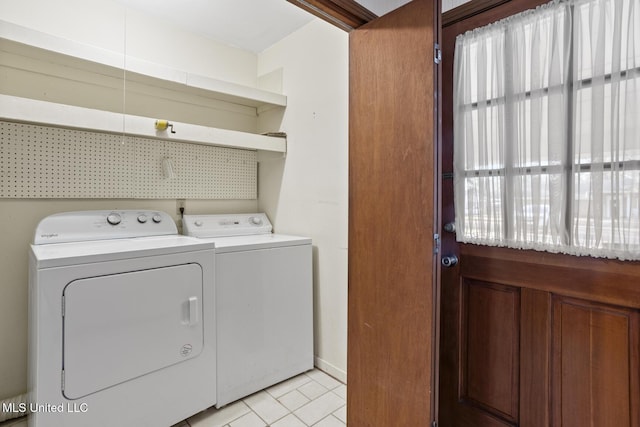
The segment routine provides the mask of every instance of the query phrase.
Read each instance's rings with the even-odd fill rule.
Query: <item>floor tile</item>
[[[333,393],[326,393],[295,411],[294,414],[309,426],[313,425],[328,415],[345,405],[345,401]]]
[[[344,423],[335,417],[331,415],[330,415],[312,426],[314,427],[345,427],[345,423]]]
[[[311,400],[297,390],[293,390],[277,399],[283,405],[290,411],[294,411],[304,405]]]
[[[332,415],[339,419],[341,421],[346,424],[347,420],[347,416],[346,405],[341,408],[337,409],[339,410],[334,411]]]
[[[267,425],[260,417],[253,412],[251,412],[230,423],[230,427],[266,427]]]
[[[329,390],[323,386],[312,380],[297,389],[308,398],[312,400],[317,398],[322,395]]]
[[[278,398],[286,394],[311,381],[311,379],[306,374],[302,374],[285,381],[268,388],[266,391],[270,393],[273,397]]]
[[[283,418],[275,423],[270,426],[272,427],[307,427],[302,421],[292,414],[289,414],[289,415]]]
[[[345,400],[346,400],[347,396],[346,397],[347,391],[347,386],[343,384],[339,385],[339,386],[332,390],[332,392],[336,394]]]
[[[245,399],[244,402],[258,415],[269,424],[271,424],[289,413],[289,411],[272,396],[268,393],[264,391],[261,391]]]
[[[347,386],[321,371],[316,369],[284,381],[220,409],[210,408],[172,427],[282,427],[346,427],[346,404]],[[6,427],[27,427],[25,423],[14,426],[10,424]]]
[[[305,374],[312,379],[325,387],[330,390],[335,388],[341,385],[342,383],[325,373],[317,369],[315,369]]]
[[[237,419],[251,411],[247,405],[241,401],[226,406],[218,410],[211,408],[192,417],[187,420],[191,427],[222,427]]]

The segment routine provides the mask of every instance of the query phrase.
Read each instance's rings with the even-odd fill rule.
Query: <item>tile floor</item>
[[[217,410],[213,408],[202,412],[178,424],[174,427],[332,427],[346,427],[346,385],[340,382],[319,370],[315,369],[278,384]]]
[[[228,405],[218,410],[212,408],[195,415],[173,427],[336,427],[346,427],[346,385],[319,370],[314,369],[266,389],[237,402]],[[26,427],[26,417],[0,424],[3,427]]]

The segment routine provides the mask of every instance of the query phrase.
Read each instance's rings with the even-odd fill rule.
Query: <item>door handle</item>
[[[442,265],[443,266],[448,268],[449,267],[455,266],[458,262],[459,261],[457,256],[455,255],[451,255],[443,257],[442,257],[441,261]]]
[[[189,323],[188,321],[189,326],[193,326],[197,324],[198,322],[198,298],[196,297],[190,297],[188,301],[189,313]]]

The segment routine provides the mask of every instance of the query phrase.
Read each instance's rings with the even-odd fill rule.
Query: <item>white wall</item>
[[[109,0],[0,0],[1,20],[41,31],[59,37],[77,41],[87,44],[193,73],[248,86],[255,86],[257,59],[255,54],[241,49],[230,47],[198,35],[185,31],[162,19],[147,16]]]
[[[249,86],[256,85],[257,54],[229,47],[183,31],[157,19],[152,20],[129,11],[108,0],[0,0],[1,19],[16,24],[121,53],[125,44],[125,28],[127,54],[182,70]],[[28,248],[38,221],[49,214],[66,211],[98,209],[151,209],[164,210],[178,219],[175,200],[66,200],[0,199],[0,400],[26,392],[27,364],[27,330]],[[81,106],[86,102],[98,102],[93,108],[108,109],[113,101],[97,97],[87,100],[87,96],[72,85],[54,88],[56,80],[36,81],[33,74],[8,72],[9,66],[0,67],[0,93],[8,93],[21,84],[27,90],[35,87],[34,97],[45,99],[52,94],[36,93],[40,87],[53,89],[64,93],[64,102]],[[166,104],[167,112],[171,109],[190,117],[201,117],[195,123],[216,126],[216,121],[234,122],[237,130],[254,131],[257,123],[255,109],[251,116],[252,124],[247,124],[247,114],[232,106],[225,112],[218,103],[212,107],[197,105],[186,95],[179,106]],[[257,200],[242,201],[186,200],[187,213],[253,212],[258,209]],[[169,112],[161,118],[180,121],[189,121],[176,118]],[[157,108],[161,103],[146,106],[142,101],[137,108]],[[151,112],[147,117],[157,117]],[[144,110],[136,113],[144,116]]]
[[[313,239],[314,253],[314,299],[315,345],[316,365],[342,380],[346,380],[347,330],[347,249],[348,197],[348,33],[317,19],[258,55],[258,75],[269,75],[269,84],[273,90],[281,84],[283,92],[288,95],[288,105],[283,117],[276,110],[261,114],[258,125],[261,130],[281,130],[286,132],[288,148],[286,159],[276,155],[260,155],[259,208],[267,212],[274,223],[275,232],[309,236]],[[273,78],[281,75],[281,82]]]

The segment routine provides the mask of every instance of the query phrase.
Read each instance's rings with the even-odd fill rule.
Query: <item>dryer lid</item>
[[[264,213],[252,213],[250,214],[199,215],[184,215],[183,220],[183,232],[187,235],[202,238],[268,234],[272,233],[272,226],[266,214]]]

